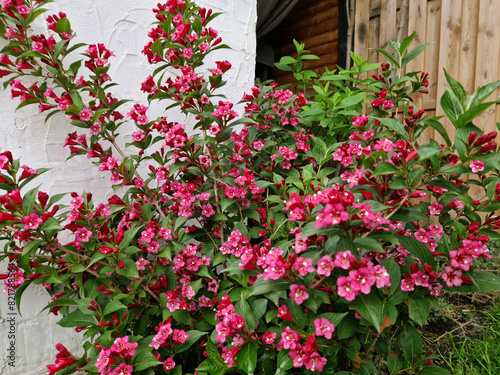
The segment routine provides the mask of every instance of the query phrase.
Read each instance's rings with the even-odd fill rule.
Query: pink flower
[[[338,287],[337,291],[338,295],[344,298],[349,301],[353,301],[360,291],[358,284],[350,277],[339,277],[337,280],[337,287]]]
[[[184,330],[180,330],[174,329],[173,331],[172,340],[176,343],[184,343],[189,337],[189,336]]]
[[[276,338],[276,333],[268,331],[267,331],[260,337],[262,341],[262,342],[268,345],[272,345],[274,342]]]
[[[348,270],[351,266],[351,262],[355,261],[356,259],[349,250],[337,253],[334,261],[334,265],[337,267],[344,268],[342,269]]]
[[[109,349],[104,349],[99,353],[99,357],[96,361],[96,366],[99,372],[103,372],[107,366],[112,364],[114,361],[111,357],[111,350]]]
[[[293,284],[290,286],[290,290],[289,297],[291,298],[299,305],[303,303],[309,296],[304,285],[299,285]]]
[[[112,352],[114,352],[123,356],[126,356],[130,358],[135,354],[135,349],[138,345],[138,343],[137,342],[131,343],[128,342],[129,338],[130,337],[126,336],[124,337],[120,337],[116,338],[113,344],[110,348]]]
[[[321,357],[317,352],[311,354],[305,364],[305,366],[308,370],[322,372],[325,364],[327,363],[327,359],[325,357]]]
[[[315,335],[318,336],[323,336],[328,340],[332,338],[332,335],[335,328],[336,327],[325,318],[320,318],[322,319],[318,319],[314,320],[315,330]]]
[[[42,221],[41,217],[40,219],[37,214],[33,212],[28,216],[23,217],[22,219],[25,229],[37,229],[42,222]]]
[[[481,172],[484,170],[485,163],[479,160],[475,160],[474,162],[470,164],[470,169],[471,167],[472,172],[476,173]]]
[[[445,271],[442,275],[441,277],[446,283],[448,287],[458,286],[462,285],[462,271],[449,266],[446,266]]]
[[[295,368],[299,368],[303,366],[305,362],[309,359],[309,354],[302,345],[298,344],[297,345],[295,349],[290,351],[289,354],[290,356],[293,360],[293,365]]]
[[[134,141],[138,142],[143,140],[145,137],[144,131],[140,130],[136,132],[135,132],[132,134],[133,140]]]
[[[376,281],[376,288],[380,288],[391,285],[390,276],[386,269],[383,266],[377,265],[374,268],[375,274],[374,274]]]
[[[163,366],[164,370],[169,371],[175,368],[176,365],[173,359],[174,358],[169,357],[164,361]]]
[[[299,334],[294,331],[293,331],[287,326],[281,335],[280,344],[283,348],[284,349],[295,349],[297,346],[300,338]]]
[[[217,124],[212,124],[209,128],[209,132],[213,135],[217,135],[221,130],[219,125]]]
[[[443,206],[439,204],[435,201],[429,206],[429,210],[431,215],[439,215],[441,212],[443,208]]]
[[[373,270],[366,267],[355,270],[350,270],[349,275],[353,282],[352,284],[355,288],[360,290],[364,294],[370,294],[371,286],[374,285],[376,280],[374,275]]]
[[[331,272],[334,268],[334,263],[331,259],[331,255],[326,255],[324,256],[318,260],[317,265],[317,272],[319,275],[326,276],[326,277],[330,276]]]
[[[208,217],[212,216],[216,213],[215,212],[212,206],[212,205],[208,204],[209,205],[203,205],[202,208],[202,212],[201,212],[203,216]]]
[[[79,112],[79,120],[82,121],[87,122],[85,121],[90,121],[92,114],[92,113],[89,109],[85,109]]]
[[[310,273],[314,272],[314,268],[312,266],[312,260],[308,258],[299,257],[294,264],[293,267],[301,276],[305,276]]]
[[[465,271],[469,271],[470,268],[473,261],[473,257],[466,253],[464,250],[460,249],[461,250],[454,250],[449,252],[449,257],[450,255],[451,260],[450,264],[452,267],[459,268]]]
[[[413,279],[408,277],[407,277],[401,280],[401,290],[406,291],[413,291],[415,286],[415,283]]]
[[[182,55],[184,58],[191,59],[193,56],[193,50],[190,48],[184,48],[182,51]]]
[[[88,242],[92,234],[93,233],[86,228],[87,227],[82,227],[75,233],[76,237],[76,240],[80,242]]]
[[[394,102],[393,104],[392,100],[384,100],[383,102],[383,106],[385,110],[386,110],[390,109],[394,107]]]

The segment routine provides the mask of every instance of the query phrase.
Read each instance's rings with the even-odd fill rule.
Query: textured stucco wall
[[[50,166],[54,169],[35,181],[43,184],[41,190],[51,193],[92,191],[96,200],[101,200],[110,195],[109,176],[102,174],[84,158],[75,158],[64,162],[70,151],[61,147],[68,132],[77,130],[69,127],[63,116],[54,116],[46,123],[35,107],[27,107],[15,113],[18,100],[12,100],[8,91],[0,91],[0,126],[2,133],[0,140],[0,150],[10,150],[16,159],[22,157],[22,163],[37,168]],[[50,9],[65,12],[77,34],[77,40],[86,43],[104,42],[117,56],[111,60],[110,76],[120,85],[114,92],[119,99],[128,98],[143,104],[148,104],[139,88],[142,81],[152,70],[140,52],[147,40],[147,32],[154,17],[151,10],[159,0],[55,0]],[[55,344],[61,342],[71,350],[79,347],[79,339],[73,330],[61,328],[55,324],[58,318],[41,311],[50,298],[42,288],[30,288],[23,297],[21,315],[16,315],[16,368],[7,367],[8,332],[7,297],[0,291],[0,374],[38,375],[46,373],[45,365],[55,362]],[[239,102],[244,91],[248,91],[254,80],[256,4],[256,0],[198,0],[199,4],[224,13],[213,22],[212,27],[220,31],[223,39],[232,49],[216,51],[209,60],[209,65],[217,60],[228,59],[234,66],[226,75],[228,82],[222,92],[233,102]],[[161,113],[161,108],[155,107],[149,117],[153,118]],[[38,32],[47,32],[42,22],[36,25]],[[123,137],[131,139],[131,132],[124,130]],[[5,272],[6,262],[0,265],[0,272]]]

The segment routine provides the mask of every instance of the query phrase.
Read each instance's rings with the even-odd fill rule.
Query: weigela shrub
[[[217,15],[188,1],[169,0],[153,9],[156,19],[143,53],[156,70],[140,85],[150,101],[166,100],[167,108],[192,116],[196,132],[187,134],[184,125],[164,117],[150,119],[147,105],[116,99],[108,70],[114,54],[104,45],[74,44],[75,34],[64,12],[47,16],[48,35],[35,35],[29,25],[44,13],[48,0],[3,0],[0,30],[5,42],[0,59],[0,75],[22,107],[33,103],[48,117],[62,112],[78,130],[69,133],[65,142],[72,156],[83,155],[108,174],[117,194],[104,202],[94,202],[90,193],[70,192],[69,205],[61,204],[62,194],[52,196],[28,184],[47,169],[35,170],[15,160],[9,151],[0,154],[0,226],[5,244],[3,258],[8,258],[11,266],[5,287],[15,290],[17,302],[30,284],[42,284],[53,297],[46,309],[62,317],[58,324],[83,333],[83,355],[77,356],[58,343],[55,363],[47,366],[49,374],[69,374],[80,370],[92,374],[272,374],[322,372],[333,374],[416,373],[437,375],[447,372],[433,364],[433,352],[424,352],[418,327],[425,324],[434,302],[446,291],[489,291],[499,289],[500,279],[488,273],[474,271],[474,259],[489,257],[488,242],[499,237],[500,155],[497,151],[496,132],[485,134],[471,122],[494,102],[484,102],[500,83],[488,84],[467,97],[462,86],[447,75],[449,86],[440,103],[457,132],[452,142],[438,118],[429,118],[410,101],[413,94],[427,91],[428,78],[425,73],[400,74],[401,69],[424,49],[425,45],[406,52],[414,36],[392,45],[396,58],[386,51],[389,64],[369,64],[354,55],[355,68],[317,75],[302,70],[302,60],[311,58],[299,44],[298,57],[281,60],[279,67],[294,70],[299,83],[295,92],[274,83],[259,84],[243,95],[244,111],[240,115],[218,91],[231,64],[224,60],[204,69],[204,56],[225,45],[209,22]],[[137,126],[124,150],[115,142],[119,128],[127,121]],[[427,127],[435,128],[444,140],[421,143],[418,138]],[[337,118],[343,131],[315,136],[315,128],[335,128]],[[84,47],[82,58],[68,64],[64,59]],[[363,73],[379,68],[381,73],[362,80]]]

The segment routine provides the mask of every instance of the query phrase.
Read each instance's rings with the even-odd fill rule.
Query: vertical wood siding
[[[408,69],[428,72],[430,76],[429,94],[415,97],[415,103],[418,108],[424,108],[430,116],[443,114],[439,101],[447,85],[443,68],[454,78],[461,82],[469,95],[478,87],[500,79],[500,0],[410,0],[408,17],[403,35],[406,36],[415,31],[416,36],[411,48],[426,42],[433,43],[414,62],[409,65]],[[401,0],[356,0],[354,52],[365,59],[372,57],[374,62],[385,62],[385,57],[375,52],[371,48],[388,48],[387,39],[396,40],[400,17]],[[496,105],[473,122],[486,132],[496,130],[496,122],[500,120],[500,105]],[[454,132],[453,126],[445,120],[444,125],[452,136]],[[439,140],[439,136],[430,131],[425,137]],[[497,100],[499,96],[497,91],[489,100]]]

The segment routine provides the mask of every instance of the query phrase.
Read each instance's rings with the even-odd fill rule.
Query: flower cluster
[[[10,259],[10,275],[0,275],[9,293],[15,289],[20,297],[29,284],[41,284],[51,295],[47,310],[62,317],[61,325],[83,332],[85,354],[78,358],[58,344],[55,364],[47,366],[48,372],[115,374],[272,373],[348,372],[353,373],[434,372],[429,354],[414,352],[422,343],[416,327],[425,324],[432,300],[451,290],[486,291],[500,288],[499,277],[475,271],[474,259],[489,258],[488,241],[498,238],[500,187],[496,132],[484,133],[471,123],[490,103],[476,103],[462,119],[455,115],[462,94],[459,84],[447,76],[455,95],[443,100],[445,112],[458,130],[453,143],[436,119],[430,119],[411,102],[411,94],[427,92],[428,74],[401,73],[402,50],[371,79],[363,80],[363,88],[353,83],[371,67],[356,57],[353,69],[322,75],[303,70],[303,60],[314,58],[297,42],[297,58],[284,58],[278,65],[302,80],[294,91],[274,83],[254,85],[243,97],[243,115],[219,91],[232,64],[224,60],[205,66],[205,55],[224,46],[218,33],[208,25],[216,15],[188,0],[166,0],[153,9],[156,19],[143,53],[155,69],[139,86],[150,102],[167,100],[169,106],[192,120],[195,131],[188,135],[187,124],[171,121],[167,115],[151,119],[150,104],[131,103],[126,112],[120,109],[128,100],[118,100],[108,74],[114,53],[101,43],[86,46],[81,60],[63,63],[80,45],[74,44],[75,34],[64,12],[47,16],[49,35],[35,35],[29,26],[49,1],[4,0],[0,12],[7,44],[0,57],[0,76],[23,105],[37,105],[48,117],[60,111],[83,133],[69,132],[65,142],[71,156],[86,155],[100,173],[109,175],[116,195],[97,203],[91,193],[71,192],[64,206],[56,204],[64,195],[51,196],[29,184],[47,170],[22,165],[9,151],[0,153],[0,227],[7,244],[1,257]],[[444,144],[420,141],[421,132],[430,125],[442,133]],[[123,149],[117,139],[126,120],[136,126]],[[409,47],[413,36],[398,45]],[[482,88],[481,102],[490,88]],[[362,114],[364,103],[372,106]],[[421,48],[408,53],[417,56]]]

